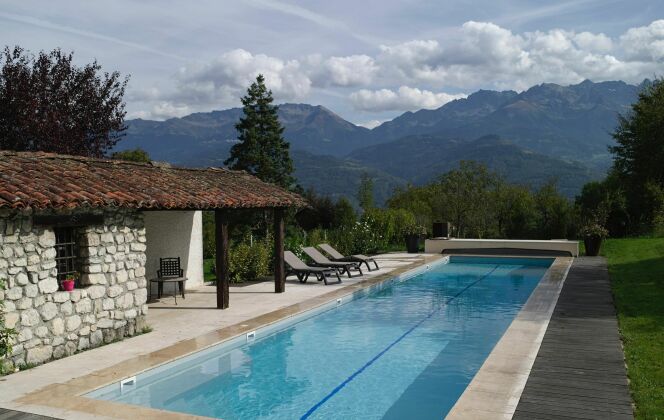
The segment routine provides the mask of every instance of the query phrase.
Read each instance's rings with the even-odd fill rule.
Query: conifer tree
[[[271,91],[266,88],[264,76],[259,74],[255,82],[247,89],[247,95],[242,98],[243,110],[244,115],[236,125],[239,143],[234,144],[231,149],[230,156],[225,162],[231,169],[247,171],[264,181],[273,183],[286,188],[294,188],[293,165],[289,152],[289,143],[284,139],[283,134],[284,129],[280,123],[277,116],[278,107],[272,104],[273,100]]]

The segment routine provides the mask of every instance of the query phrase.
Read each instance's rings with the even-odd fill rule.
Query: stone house
[[[217,265],[221,267],[218,284],[219,308],[228,307],[228,282],[225,276],[228,257],[227,223],[224,215],[233,210],[247,208],[274,209],[275,215],[280,216],[285,208],[305,204],[300,197],[245,173],[218,168],[189,169],[154,163],[148,164],[29,152],[0,152],[0,278],[5,279],[6,289],[0,292],[0,301],[4,301],[6,325],[18,331],[11,359],[3,362],[15,365],[38,364],[132,335],[143,328],[147,307],[149,280],[155,277],[160,257],[180,256],[190,285],[202,282],[202,255],[201,210],[215,210],[218,227]],[[275,268],[275,291],[283,291],[283,217],[274,217],[276,225],[281,225],[281,234],[276,233]],[[62,289],[62,280],[75,273],[79,274],[75,290],[68,292]]]

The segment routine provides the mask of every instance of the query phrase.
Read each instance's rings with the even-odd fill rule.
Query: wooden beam
[[[275,289],[275,293],[283,293],[285,290],[285,277],[284,254],[284,209],[278,208],[274,208],[274,269]]]
[[[225,309],[229,307],[229,276],[228,272],[229,260],[228,222],[228,217],[224,210],[215,210],[215,235],[216,253],[215,257],[216,269],[216,273],[217,309]]]

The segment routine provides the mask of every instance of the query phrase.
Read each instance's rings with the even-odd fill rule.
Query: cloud
[[[650,61],[661,62],[664,60],[664,20],[652,21],[650,25],[643,27],[632,28],[620,37],[620,41],[629,59],[637,61],[652,62]]]
[[[324,59],[319,55],[312,55],[307,58],[306,62],[316,86],[352,86],[369,85],[378,71],[378,67],[372,57],[366,55],[334,56]]]
[[[254,54],[242,49],[234,49],[204,64],[190,67],[183,67],[177,76],[179,84],[178,89],[184,96],[192,95],[199,100],[210,103],[219,102],[225,103],[232,98],[239,99],[240,95],[255,79],[260,73],[265,76],[267,86],[271,89],[276,99],[281,100],[298,100],[307,96],[311,87],[311,80],[300,68],[298,60],[286,60],[261,54]]]
[[[148,89],[130,94],[146,105],[151,115],[165,117],[181,115],[184,111],[237,106],[240,98],[259,73],[263,74],[277,102],[306,100],[314,94],[345,97],[355,110],[374,112],[413,110],[423,108],[436,108],[451,100],[465,96],[445,93],[451,91],[468,91],[484,88],[522,90],[543,82],[571,84],[587,79],[598,81],[618,79],[635,83],[660,71],[664,57],[664,20],[657,20],[646,26],[628,29],[622,36],[612,38],[602,33],[580,32],[558,29],[517,33],[491,22],[467,21],[444,39],[425,39],[380,46],[375,54],[357,54],[344,56],[313,54],[289,59],[237,49],[225,52],[205,62],[183,67],[175,77],[175,88],[166,93]],[[347,88],[355,88],[348,96]]]
[[[452,100],[466,97],[466,94],[458,94],[436,93],[426,90],[402,86],[396,91],[388,89],[373,90],[362,89],[350,95],[350,99],[354,107],[359,110],[376,112],[381,111],[396,111],[415,110],[424,108],[429,109],[437,108]]]
[[[356,125],[370,129],[372,129],[380,125],[386,121],[388,120],[378,120],[374,119],[372,120],[371,120],[359,123]]]
[[[572,36],[576,44],[580,49],[593,52],[608,53],[613,49],[613,43],[611,39],[603,33],[595,34],[588,32],[582,32]]]
[[[444,42],[433,40],[414,40],[390,46],[383,46],[375,64],[381,68],[381,72],[396,83],[412,85],[424,85],[433,88],[451,87],[464,89],[481,87],[523,89],[538,83],[549,82],[567,84],[576,83],[584,79],[591,79],[596,81],[620,79],[630,82],[637,82],[657,71],[657,63],[664,60],[664,19],[643,27],[629,29],[620,39],[621,48],[609,37],[602,33],[578,32],[556,29],[517,34],[494,23],[470,21],[465,23]]]

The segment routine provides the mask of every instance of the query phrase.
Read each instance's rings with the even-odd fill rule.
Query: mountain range
[[[618,114],[626,114],[647,80],[637,86],[618,81],[594,83],[587,80],[575,85],[540,84],[522,92],[481,90],[461,99],[450,102],[437,109],[407,112],[370,130],[347,121],[325,107],[305,104],[283,104],[279,106],[279,118],[285,128],[284,136],[290,143],[298,181],[303,186],[333,197],[346,196],[353,199],[362,173],[368,173],[374,180],[377,202],[382,203],[396,187],[408,184],[422,184],[455,167],[460,160],[476,160],[484,163],[510,181],[537,187],[551,178],[556,179],[562,192],[571,198],[578,193],[582,185],[590,180],[601,178],[611,162],[608,147],[613,141],[610,133],[616,128]],[[126,138],[117,145],[117,151],[139,147],[148,152],[152,159],[190,166],[222,166],[237,136],[234,126],[242,114],[240,107],[227,110],[197,113],[164,121],[129,120]]]

